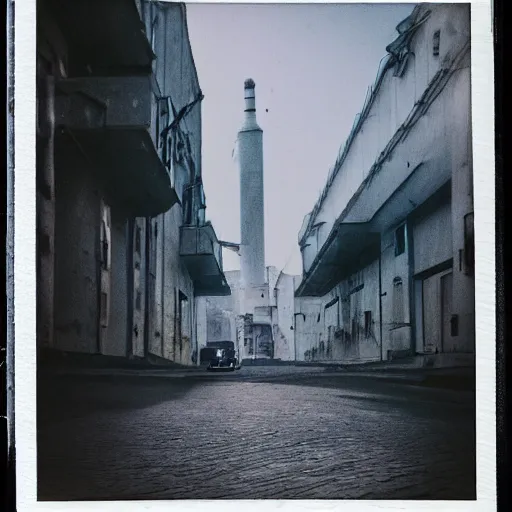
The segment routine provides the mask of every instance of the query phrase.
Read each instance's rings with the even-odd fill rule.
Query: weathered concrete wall
[[[155,289],[150,301],[150,322],[148,346],[151,353],[181,364],[192,364],[193,355],[197,348],[196,328],[202,340],[206,334],[196,315],[196,303],[204,310],[205,305],[195,300],[193,283],[179,254],[180,227],[183,223],[182,205],[176,203],[169,211],[152,220],[157,232],[153,237],[151,247],[155,261]],[[176,113],[195,100],[200,95],[200,88],[188,36],[184,5],[156,2],[141,4],[140,9],[148,38],[157,57],[154,64],[154,72],[162,97],[169,97]],[[191,162],[173,162],[173,183],[180,198],[184,187],[201,174],[201,108],[198,102],[179,124],[180,132],[185,135],[191,147],[184,147],[185,154],[191,156]],[[162,104],[157,123],[155,117],[154,130],[161,131],[175,119],[171,105]],[[163,147],[160,140],[159,151]]]
[[[157,227],[157,232],[154,249],[156,253],[156,271],[154,305],[153,327],[150,331],[149,342],[149,348],[150,352],[160,357],[172,360],[181,364],[192,364],[192,355],[196,347],[195,333],[194,296],[193,283],[180,256],[179,247],[180,227],[182,223],[182,215],[180,205],[176,204],[171,210],[157,217],[153,222]],[[183,304],[184,308],[181,318],[179,314],[180,291],[188,300]]]
[[[152,242],[150,248],[152,260],[153,258],[154,285],[151,290],[150,303],[148,306],[151,312],[149,322],[148,347],[148,351],[153,354],[162,357],[163,315],[163,258],[164,238],[162,234],[162,215],[151,220],[152,228]]]
[[[200,359],[199,357],[201,349],[206,346],[207,340],[207,298],[202,296],[195,298],[195,320],[196,344],[195,348],[197,355],[196,364],[200,364]]]
[[[137,357],[144,357],[145,312],[146,306],[146,288],[149,284],[146,280],[146,269],[148,264],[145,247],[146,237],[151,235],[146,232],[146,224],[145,219],[135,219],[133,227],[133,295],[132,299],[133,321],[131,326],[132,348],[132,354]]]
[[[458,71],[453,80],[454,86],[451,92],[451,99],[454,109],[460,113],[455,121],[456,125],[450,132],[450,140],[452,147],[457,148],[452,154],[451,166],[452,170],[452,237],[454,262],[453,277],[452,313],[458,315],[458,334],[445,346],[445,350],[465,352],[475,352],[475,284],[474,271],[465,265],[458,265],[459,258],[465,259],[466,253],[471,247],[465,247],[464,227],[465,217],[470,215],[474,210],[473,201],[473,181],[472,148],[471,115],[470,61],[469,55],[464,68]]]
[[[321,316],[323,308],[321,298],[295,297],[295,337],[297,361],[304,361],[310,359],[309,355],[312,349],[317,346],[320,340],[320,336],[323,331],[323,324],[320,324],[319,319]]]
[[[371,264],[340,283],[322,298],[299,297],[295,299],[297,360],[332,362],[359,362],[381,360],[380,335],[379,288],[379,272],[378,259]]]
[[[98,323],[99,319],[98,302],[98,270],[97,266],[100,219],[100,196],[86,164],[77,160],[74,168],[68,167],[63,153],[57,154],[55,173],[56,181],[55,266],[55,286],[54,290],[55,318],[54,347],[59,350],[92,353],[98,352]]]
[[[277,284],[277,295],[275,299],[278,307],[273,310],[277,312],[277,318],[273,317],[274,354],[274,358],[289,361],[295,359],[295,343],[294,318],[295,307],[294,304],[294,276],[282,274]],[[272,292],[271,296],[275,295]]]
[[[190,45],[186,20],[186,9],[184,4],[161,2],[146,2],[144,21],[148,38],[152,43],[153,51],[158,56],[153,67],[162,96],[171,98],[173,104],[177,111],[192,102],[200,92],[199,82]],[[182,130],[189,135],[196,176],[201,176],[201,107],[198,103],[187,115],[180,124]],[[167,116],[162,116],[161,123],[165,122]],[[171,114],[170,121],[174,118]],[[161,124],[160,129],[165,128]]]
[[[112,208],[111,241],[110,299],[109,324],[103,342],[102,352],[106,355],[120,356],[123,357],[127,355],[127,317],[128,313],[127,292],[128,288],[127,255],[126,218],[118,214],[116,210]]]
[[[55,80],[59,78],[58,73],[66,70],[65,65],[59,66],[59,60],[63,63],[67,62],[68,47],[63,37],[54,21],[49,15],[46,9],[42,8],[37,11],[37,34],[36,141],[36,178],[37,190],[36,194],[37,230],[36,234],[37,266],[36,270],[37,288],[37,342],[39,346],[55,348],[54,331],[55,314],[54,309],[55,281],[55,243],[56,233],[55,218],[56,214],[55,193],[55,172],[54,167],[55,143]]]
[[[451,204],[448,202],[440,205],[435,211],[429,213],[427,217],[421,219],[414,223],[413,231],[414,247],[414,269],[415,273],[419,273],[446,261],[453,257],[452,228]]]
[[[403,253],[395,255],[395,235],[398,225],[384,233],[381,238],[381,268],[382,298],[382,313],[383,323],[382,327],[383,345],[383,359],[388,359],[388,351],[399,352],[411,349],[411,317],[409,295],[409,277],[410,269],[408,235],[409,225],[405,223],[405,249]]]

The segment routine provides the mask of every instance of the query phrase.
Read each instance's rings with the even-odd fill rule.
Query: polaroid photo
[[[30,0],[7,3],[11,52],[9,86],[11,122],[8,201],[11,213],[8,235],[10,407],[9,448],[15,468],[17,511],[96,510],[210,510],[477,511],[496,511],[494,108],[492,6],[489,0],[466,2],[173,2],[150,0]]]

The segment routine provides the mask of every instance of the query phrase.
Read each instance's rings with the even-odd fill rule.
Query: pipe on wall
[[[380,360],[383,361],[383,329],[382,308],[382,295],[383,297],[382,290],[382,254],[380,248],[379,251],[379,307],[379,323],[380,345]]]
[[[134,239],[135,219],[129,218],[126,223],[125,227],[126,231],[127,246],[126,257],[126,268],[127,290],[127,315],[126,322],[127,330],[126,334],[127,338],[126,343],[126,357],[130,358],[134,356],[133,343],[133,335],[134,323],[133,323],[134,307]]]
[[[407,219],[406,224],[406,238],[408,258],[408,278],[409,300],[409,322],[411,327],[410,334],[410,348],[413,356],[416,352],[416,320],[415,309],[416,305],[415,296],[416,292],[415,288],[414,273],[414,248],[413,231],[410,220],[411,219]]]

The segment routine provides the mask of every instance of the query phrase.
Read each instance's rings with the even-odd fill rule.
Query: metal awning
[[[68,43],[71,57],[70,62],[78,62],[83,66],[90,66],[93,74],[101,74],[102,70],[108,69],[113,70],[117,68],[150,68],[154,55],[144,30],[144,26],[134,0],[46,0],[46,4],[50,9]]]
[[[72,167],[79,153],[87,162],[88,168],[96,175],[98,182],[102,185],[111,204],[119,204],[129,214],[135,216],[154,216],[169,210],[178,200],[176,193],[172,187],[169,174],[159,157],[147,130],[139,129],[122,129],[72,130],[58,129],[56,136],[56,165]]]
[[[451,169],[438,159],[432,159],[415,167],[403,179],[397,173],[379,173],[368,183],[363,185],[354,196],[348,211],[344,212],[304,277],[296,292],[296,296],[322,296],[333,288],[340,281],[355,271],[362,268],[378,257],[380,252],[380,234],[393,226],[399,220],[407,218],[415,209],[448,184],[451,178]],[[392,181],[402,179],[396,183]]]
[[[451,167],[438,158],[423,162],[418,165],[402,178],[399,177],[399,172],[392,169],[377,174],[369,184],[362,189],[344,218],[344,222],[371,222],[375,231],[384,231],[393,225],[399,220],[404,219],[420,205],[451,180]]]
[[[326,294],[339,282],[378,257],[380,246],[380,234],[373,231],[370,223],[359,223],[355,224],[341,223],[334,229],[310,268],[303,278],[295,293],[296,296],[313,296],[320,297]]]

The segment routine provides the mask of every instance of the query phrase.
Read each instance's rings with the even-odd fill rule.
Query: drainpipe
[[[152,282],[150,278],[151,247],[153,242],[153,236],[151,219],[146,217],[145,222],[144,252],[145,250],[144,273],[145,278],[144,281],[145,285],[144,290],[144,330],[143,328],[144,359],[148,358],[149,350],[149,345],[150,323],[151,319],[150,314],[150,298],[150,286],[152,286]]]
[[[408,279],[409,301],[409,321],[411,328],[410,347],[413,357],[416,353],[416,329],[415,306],[416,303],[415,298],[416,289],[415,291],[414,271],[415,265],[414,259],[413,232],[410,228],[410,220],[407,218],[406,225],[406,238],[408,257],[408,268],[409,272]]]
[[[383,329],[382,308],[382,295],[383,297],[382,290],[382,256],[380,246],[379,247],[379,320],[380,342],[380,360],[383,361]]]
[[[297,313],[294,313],[294,359],[296,363],[297,361],[297,342],[296,323]]]

